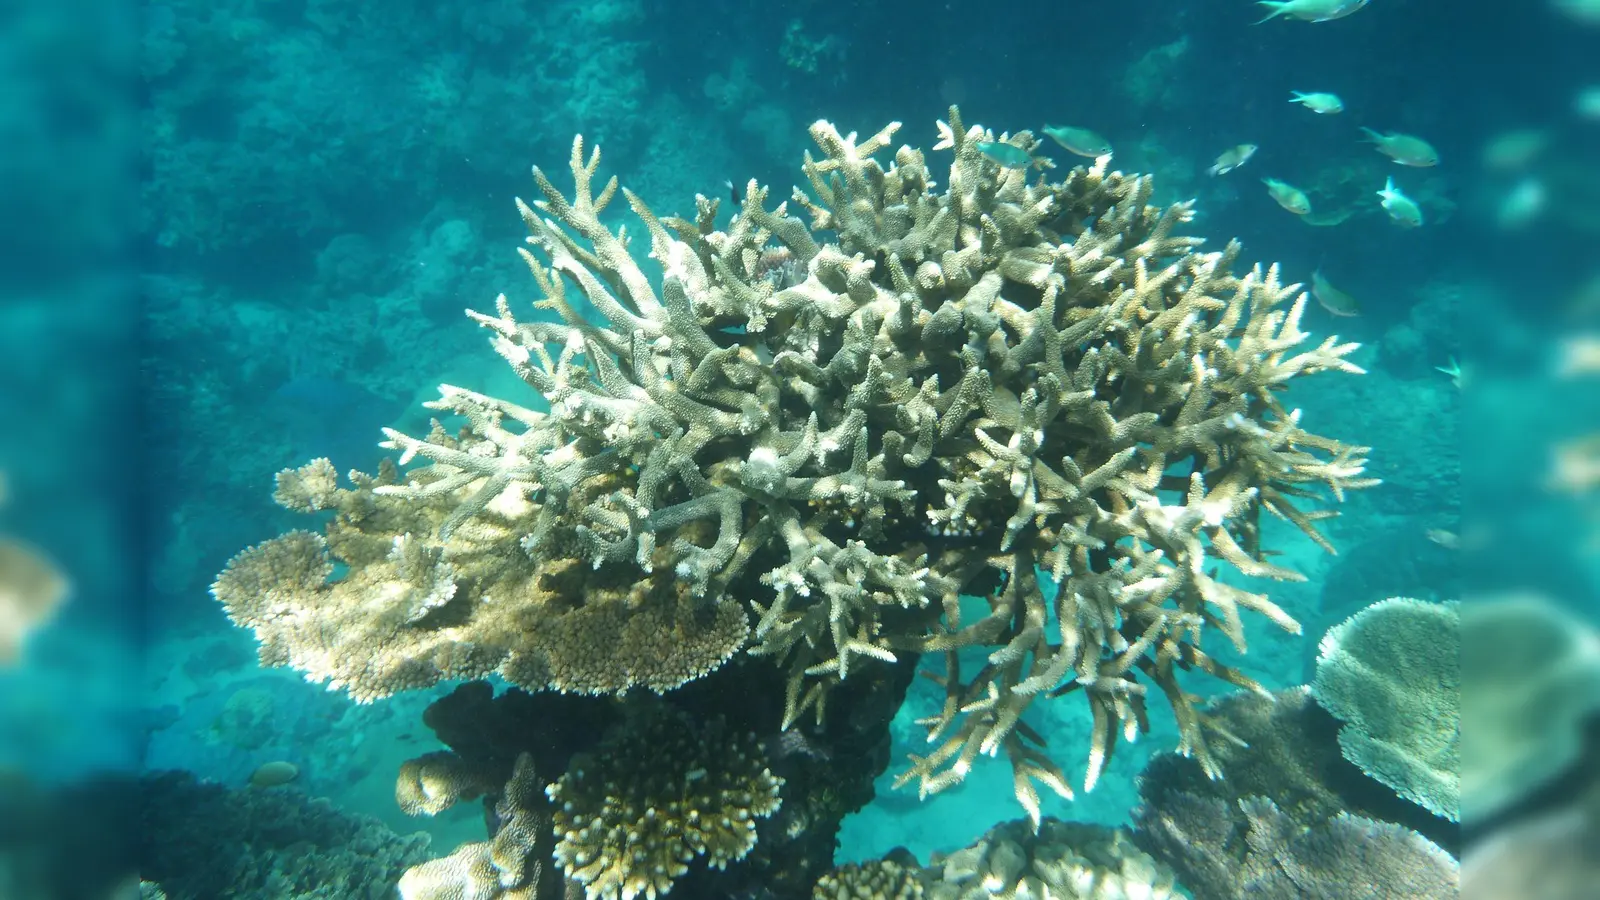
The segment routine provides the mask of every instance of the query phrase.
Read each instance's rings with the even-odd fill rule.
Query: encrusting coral
[[[1374,603],[1329,631],[1321,642],[1312,694],[1323,707],[1346,724],[1338,735],[1344,757],[1407,799],[1450,821],[1458,820],[1461,798],[1461,620],[1458,602],[1435,603],[1398,596]]]
[[[1103,162],[1054,182],[997,164],[976,145],[997,140],[1032,153],[1036,138],[964,126],[953,107],[934,148],[953,157],[941,191],[922,151],[904,145],[882,162],[898,123],[860,140],[820,121],[810,130],[822,153],[802,166],[811,190],[769,209],[767,189],[751,182],[727,231],[715,228],[720,203],[700,197],[694,221],[659,217],[625,189],[661,277],[653,278],[629,250],[633,234],[601,223],[618,183],[596,184],[599,156],[574,141],[569,195],[535,168],[542,201],[519,205],[532,237],[523,253],[553,321],[519,320],[503,295],[492,314],[470,313],[547,411],[445,384],[432,407],[465,423],[418,437],[386,432],[401,461],[341,486],[326,460],[279,474],[278,501],[295,510],[333,512],[325,535],[296,531],[240,553],[213,588],[234,620],[257,631],[265,663],[291,665],[364,701],[449,678],[499,673],[521,686],[599,693],[670,689],[707,674],[743,648],[788,671],[784,721],[824,715],[830,690],[863,667],[942,652],[947,703],[928,724],[934,749],[906,772],[927,794],[960,782],[979,754],[1007,754],[1018,799],[1038,822],[1037,784],[1072,793],[1021,714],[1035,698],[1081,690],[1095,716],[1085,786],[1091,788],[1119,738],[1146,727],[1146,691],[1153,684],[1176,713],[1181,749],[1211,766],[1204,720],[1177,675],[1193,668],[1250,690],[1257,683],[1202,651],[1202,635],[1214,627],[1242,650],[1244,610],[1292,631],[1299,626],[1267,598],[1219,579],[1218,560],[1245,577],[1299,578],[1263,559],[1261,513],[1284,518],[1326,547],[1308,498],[1364,486],[1362,449],[1307,432],[1281,395],[1295,378],[1325,370],[1359,372],[1335,337],[1306,347],[1305,296],[1259,266],[1237,277],[1238,244],[1207,252],[1177,230],[1192,217],[1191,205],[1151,206],[1152,180],[1108,170]],[[982,597],[989,611],[974,621],[962,616],[961,594]],[[989,651],[978,672],[961,671],[958,650]]]

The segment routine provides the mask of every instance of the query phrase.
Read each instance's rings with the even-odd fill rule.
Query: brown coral
[[[551,851],[551,818],[549,804],[543,793],[544,782],[538,777],[530,756],[525,753],[518,757],[511,777],[500,791],[494,808],[498,825],[491,840],[465,843],[450,854],[412,867],[403,874],[398,885],[401,900],[537,900],[554,896],[559,886],[548,863]],[[476,788],[482,773],[470,773],[462,762],[432,758],[415,770],[416,781],[425,785],[432,780],[440,794],[465,794]],[[402,774],[402,807],[408,780]]]
[[[569,879],[582,885],[588,900],[632,900],[639,895],[651,900],[666,894],[699,856],[718,870],[743,858],[756,844],[756,820],[772,815],[779,808],[782,779],[772,775],[753,736],[731,733],[719,720],[698,726],[681,713],[653,708],[615,728],[592,754],[578,754],[564,775],[546,789],[554,810],[555,858]]]
[[[813,900],[922,900],[925,894],[921,870],[913,866],[909,867],[888,859],[843,865],[825,874],[817,881],[812,893]]]
[[[400,766],[396,786],[396,802],[403,813],[414,816],[434,816],[462,801],[470,801],[494,789],[476,769],[451,751],[434,751],[406,761]]]

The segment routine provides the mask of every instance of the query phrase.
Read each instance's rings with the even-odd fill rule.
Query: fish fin
[[[1261,24],[1283,15],[1287,13],[1292,0],[1257,0],[1258,5],[1269,7],[1272,11],[1263,18],[1253,24]]]

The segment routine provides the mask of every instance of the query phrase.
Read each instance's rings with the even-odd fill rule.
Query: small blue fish
[[[1424,224],[1424,218],[1420,205],[1404,194],[1394,183],[1392,176],[1387,179],[1385,188],[1376,193],[1381,199],[1381,206],[1395,223],[1403,227],[1418,227]]]
[[[979,141],[974,144],[975,148],[981,153],[1001,166],[1008,168],[1028,168],[1034,164],[1034,159],[1028,152],[1019,147],[1008,143],[985,141]]]
[[[1366,6],[1370,0],[1257,0],[1257,4],[1271,10],[1268,15],[1256,24],[1260,24],[1280,16],[1286,16],[1304,21],[1316,23],[1331,21],[1353,14]]]

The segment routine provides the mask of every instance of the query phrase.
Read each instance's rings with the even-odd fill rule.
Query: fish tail
[[[1306,98],[1307,94],[1297,91],[1291,91],[1291,102],[1301,102]]]
[[[1364,134],[1368,141],[1376,143],[1381,140],[1382,134],[1366,126],[1361,126],[1360,129]]]
[[[1292,0],[1257,0],[1257,5],[1265,6],[1273,10],[1267,15],[1253,24],[1261,24],[1287,13]]]

